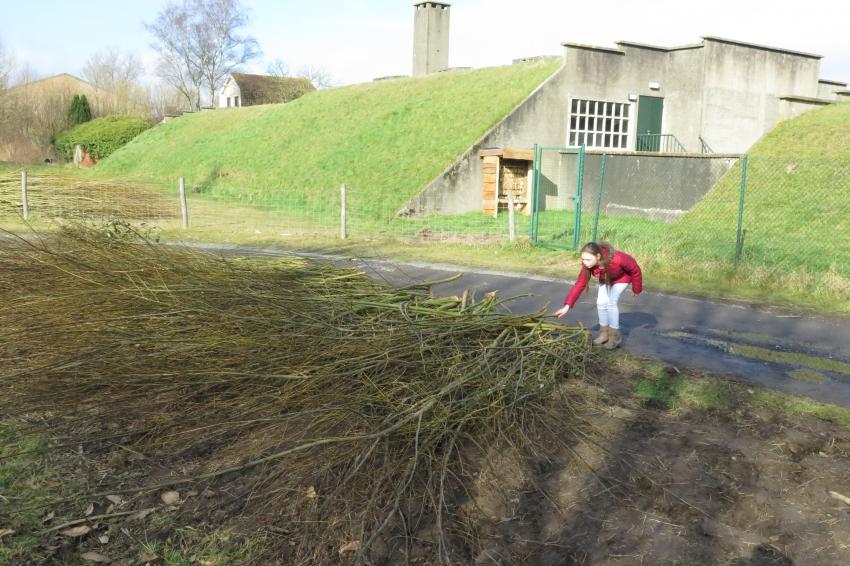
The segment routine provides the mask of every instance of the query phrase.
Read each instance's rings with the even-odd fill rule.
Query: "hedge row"
[[[69,160],[73,158],[75,145],[79,145],[92,156],[98,159],[103,159],[147,129],[152,126],[147,119],[138,116],[114,115],[98,118],[81,124],[60,134],[56,139],[55,144],[57,150],[65,159]]]

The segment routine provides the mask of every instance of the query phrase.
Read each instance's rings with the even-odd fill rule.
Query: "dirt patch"
[[[472,245],[489,245],[503,243],[507,241],[507,236],[505,235],[482,233],[480,234],[432,230],[428,228],[421,228],[410,240],[417,243],[430,242],[454,243]]]
[[[790,417],[750,403],[751,390],[717,381],[724,390],[726,409],[671,408],[667,401],[631,395],[639,381],[648,375],[618,369],[594,381],[567,380],[555,394],[564,404],[563,417],[585,423],[572,438],[553,438],[549,452],[530,454],[498,447],[468,447],[466,458],[471,483],[446,486],[449,514],[439,526],[436,517],[408,517],[404,527],[391,529],[374,542],[366,558],[370,564],[436,564],[441,554],[457,563],[557,565],[626,564],[834,565],[850,563],[850,506],[833,495],[850,495],[850,431],[842,425],[812,416]],[[119,505],[102,498],[94,500],[96,513],[155,508],[148,516],[100,520],[90,536],[75,540],[54,534],[44,537],[39,553],[72,562],[85,551],[96,550],[112,557],[139,557],[139,540],[153,541],[162,555],[193,556],[208,563],[287,564],[298,548],[318,542],[311,538],[311,524],[339,519],[318,514],[315,500],[334,490],[317,482],[298,493],[257,493],[257,470],[245,475],[179,488],[179,502],[165,505],[159,492],[125,495]],[[121,438],[95,446],[75,447],[64,461],[69,468],[61,473],[94,482],[105,473],[126,477],[126,485],[138,484],[140,476],[168,477],[177,465],[186,469],[203,469],[208,454],[185,454],[166,468],[120,448]],[[198,549],[210,534],[223,529],[232,534],[226,545],[240,548],[253,540],[251,553],[225,559],[208,558]],[[282,506],[297,508],[300,521],[279,521]],[[671,369],[654,380],[686,379]],[[354,553],[341,553],[339,563],[353,562]],[[104,535],[112,542],[101,546],[95,541]],[[13,564],[30,564],[23,558]]]

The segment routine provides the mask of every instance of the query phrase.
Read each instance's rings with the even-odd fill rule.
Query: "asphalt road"
[[[627,291],[621,300],[622,348],[639,355],[656,359],[680,368],[689,367],[843,406],[850,406],[850,318],[800,315],[778,309],[752,306],[653,292],[651,281],[645,281],[645,292],[635,298]],[[454,266],[300,253],[317,260],[360,269],[376,280],[392,285],[443,279],[462,272],[461,279],[433,287],[436,295],[458,295],[468,288],[479,296],[495,290],[501,298],[519,297],[508,305],[513,312],[529,312],[545,307],[551,312],[560,307],[572,281],[531,275],[470,269]],[[562,321],[568,324],[580,322],[589,327],[598,328],[595,305],[596,292],[593,286]],[[199,245],[206,250],[227,255],[254,256],[280,256],[293,254],[287,250],[211,245]]]

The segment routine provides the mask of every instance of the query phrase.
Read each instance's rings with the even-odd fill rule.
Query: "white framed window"
[[[234,106],[236,107],[240,107],[241,105],[240,100],[240,96],[235,96],[234,99]]]
[[[573,98],[570,103],[569,129],[567,142],[569,146],[577,146],[584,145],[589,148],[606,149],[626,149],[628,145],[629,128],[631,117],[631,104],[627,102],[616,102]]]

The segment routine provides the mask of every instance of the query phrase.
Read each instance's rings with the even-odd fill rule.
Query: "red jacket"
[[[632,256],[620,251],[615,251],[613,257],[607,267],[609,275],[609,280],[612,285],[616,283],[631,283],[633,293],[637,296],[642,290],[642,273],[640,267]],[[588,274],[599,279],[600,285],[604,283],[605,268],[598,265],[589,271],[583,267],[576,282],[565,299],[564,304],[573,307],[588,283]],[[602,247],[603,258],[607,257],[609,252],[607,248]]]

